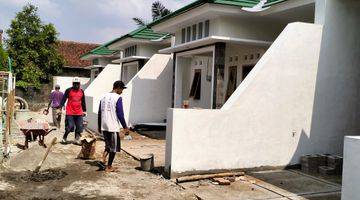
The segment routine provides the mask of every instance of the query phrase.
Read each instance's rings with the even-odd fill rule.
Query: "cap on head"
[[[56,84],[55,87],[55,89],[60,89],[60,85],[58,84]]]
[[[126,89],[127,88],[123,82],[119,80],[120,81],[115,81],[113,85],[113,89]]]
[[[75,83],[80,83],[80,78],[78,77],[74,77],[72,82]]]

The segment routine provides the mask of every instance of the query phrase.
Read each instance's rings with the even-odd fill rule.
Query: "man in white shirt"
[[[113,85],[113,90],[109,93],[105,94],[105,96],[101,99],[99,107],[98,118],[98,126],[99,132],[103,134],[105,142],[105,150],[103,155],[103,159],[104,165],[109,154],[108,164],[105,170],[107,172],[112,172],[116,170],[112,165],[114,159],[116,154],[116,152],[120,152],[121,147],[120,146],[120,139],[119,132],[122,126],[125,132],[129,132],[124,116],[122,99],[120,95],[122,94],[123,89],[126,89],[125,84],[121,81],[116,81]]]

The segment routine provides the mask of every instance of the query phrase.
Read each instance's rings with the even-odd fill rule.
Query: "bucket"
[[[141,157],[140,156],[140,161],[141,169],[144,171],[152,171],[154,167],[154,155],[152,154],[147,154],[145,155]]]

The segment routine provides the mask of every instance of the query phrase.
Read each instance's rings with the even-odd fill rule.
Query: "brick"
[[[218,183],[220,184],[218,185],[229,185],[232,183],[230,181],[223,178],[214,178],[213,180]]]
[[[326,166],[319,166],[319,173],[322,175],[334,175],[336,173],[335,168],[330,167]]]

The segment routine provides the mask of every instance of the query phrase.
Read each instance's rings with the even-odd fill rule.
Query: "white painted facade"
[[[121,80],[125,83],[128,83],[139,71],[148,60],[161,49],[170,46],[170,40],[153,41],[141,39],[129,38],[124,39],[109,45],[109,49],[122,51],[123,52],[120,57],[121,58],[113,61],[113,62],[121,64],[123,69],[122,70]],[[128,51],[131,47],[132,49]]]
[[[53,79],[53,86],[58,85],[56,84],[60,85],[60,91],[65,92],[65,90],[71,87],[72,87],[72,82],[74,77],[66,76],[54,76]],[[79,77],[81,85],[81,88],[85,90],[89,85],[90,83],[90,78]]]
[[[332,148],[327,146],[324,138],[320,140],[314,140],[311,130],[313,104],[320,49],[322,26],[318,25],[299,23],[292,23],[286,28],[249,74],[222,108],[217,110],[169,109],[168,114],[166,153],[166,164],[165,168],[172,176],[199,171],[246,168],[265,166],[280,166],[298,163],[300,156],[306,153],[333,152]],[[311,145],[322,141],[323,145]]]
[[[116,64],[108,64],[102,71],[98,76],[88,87],[85,91],[85,94],[87,106],[87,115],[85,119],[88,123],[88,128],[92,130],[97,132],[97,120],[99,104],[101,97],[108,92],[112,91],[113,82],[114,82],[120,79],[121,75],[121,68]]]
[[[142,123],[163,123],[166,117],[167,108],[171,106],[172,78],[172,55],[154,54],[144,66],[127,84],[127,89],[124,90],[122,95],[123,99],[125,119],[131,125]]]
[[[360,195],[359,193],[360,189],[360,172],[359,168],[360,158],[360,137],[358,136],[347,136],[349,137],[345,137],[344,148],[344,157],[342,184],[342,200],[352,200],[359,199]]]

